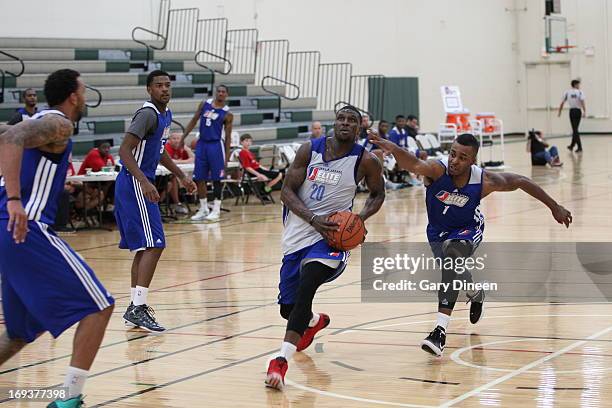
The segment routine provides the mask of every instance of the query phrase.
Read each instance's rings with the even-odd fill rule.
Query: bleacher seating
[[[79,126],[79,134],[75,138],[74,155],[83,155],[94,146],[96,140],[113,140],[115,146],[119,144],[135,110],[139,108],[147,96],[144,84],[148,73],[143,70],[146,55],[144,49],[131,40],[61,39],[45,38],[0,38],[0,49],[21,58],[25,65],[25,73],[17,78],[6,76],[5,102],[0,104],[0,122],[6,121],[21,104],[20,91],[31,86],[39,92],[39,107],[44,106],[43,84],[47,75],[56,69],[69,68],[78,70],[86,84],[96,88],[102,94],[102,103],[97,108],[88,108]],[[241,134],[247,132],[252,135],[256,143],[290,141],[306,134],[311,121],[316,120],[330,123],[334,116],[332,111],[316,110],[317,103],[316,98],[300,98],[294,101],[282,99],[281,105],[282,113],[280,121],[275,121],[279,99],[265,92],[259,84],[255,84],[255,74],[216,75],[215,84],[224,83],[229,87],[230,96],[228,102],[234,115],[234,129]],[[184,126],[191,118],[199,102],[208,96],[212,74],[194,62],[194,52],[154,50],[148,69],[164,69],[174,76],[173,97],[170,104],[175,120]],[[0,54],[0,69],[15,72],[17,63]],[[88,102],[95,103],[99,98],[94,91],[88,90],[87,94]],[[284,95],[285,86],[267,86],[277,92]],[[206,62],[209,66],[221,69],[222,62]]]

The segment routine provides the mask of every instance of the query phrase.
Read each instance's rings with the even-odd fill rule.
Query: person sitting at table
[[[88,152],[83,161],[78,171],[78,175],[82,175],[86,174],[87,169],[91,169],[91,171],[96,172],[101,171],[103,167],[111,166],[115,167],[115,162],[113,157],[110,153],[110,149],[111,145],[107,142],[102,142],[97,148],[93,148]]]
[[[103,142],[96,148],[92,148],[85,157],[78,171],[78,175],[86,175],[87,169],[91,169],[92,172],[100,172],[105,167],[112,166],[114,171],[115,162],[113,157],[110,153],[110,148],[111,146],[109,142]],[[106,211],[113,211],[114,207],[111,201],[114,196],[114,191],[112,191],[114,184],[113,182],[100,182],[99,184],[102,190],[102,197],[108,197],[110,202],[106,203],[101,200],[100,205],[104,204]],[[96,188],[93,186],[88,186],[91,191],[92,196],[99,197],[94,191]],[[87,185],[91,183],[83,183]]]
[[[165,146],[165,150],[173,161],[178,164],[185,164],[194,163],[194,154],[192,150],[182,142],[182,133],[172,133],[169,138]],[[175,176],[170,175],[166,190],[160,197],[163,201],[163,194],[168,194],[171,200],[171,208],[178,214],[188,214],[187,208],[180,202],[179,193],[179,183]]]
[[[239,153],[239,157],[240,163],[243,169],[259,181],[266,183],[264,187],[265,192],[268,193],[272,191],[272,187],[282,180],[283,174],[279,171],[266,168],[260,165],[253,154],[249,149],[252,144],[253,139],[250,134],[243,134],[240,138],[242,149]]]

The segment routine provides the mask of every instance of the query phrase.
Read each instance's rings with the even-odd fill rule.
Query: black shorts
[[[256,171],[264,175],[270,179],[271,180],[275,179],[280,173],[279,171],[275,170],[266,170],[262,168],[260,168],[256,170]]]

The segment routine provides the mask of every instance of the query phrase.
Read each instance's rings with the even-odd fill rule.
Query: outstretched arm
[[[540,187],[530,179],[524,176],[512,173],[496,173],[485,171],[484,178],[482,196],[483,198],[493,192],[498,191],[512,191],[520,189],[538,200],[547,206],[551,211],[553,216],[558,223],[563,224],[567,227],[571,224],[573,219],[570,212],[559,204]]]
[[[304,203],[298,196],[298,192],[306,177],[306,173],[310,158],[311,142],[306,142],[298,149],[295,159],[287,171],[281,192],[281,201],[291,212],[310,224],[320,233],[325,237],[328,231],[337,230],[339,224],[327,222],[327,217],[322,215],[315,215]]]
[[[21,122],[0,134],[0,166],[4,181],[7,195],[10,200],[7,205],[9,214],[8,231],[13,231],[13,237],[16,243],[24,243],[27,232],[27,217],[20,198],[21,191],[20,180],[20,174],[23,152],[25,148],[36,148],[55,153],[59,153],[65,150],[67,142],[73,131],[72,123],[67,119],[58,115],[47,115],[43,118]]]
[[[402,148],[391,141],[384,139],[374,132],[370,131],[369,134],[369,141],[378,146],[385,152],[392,154],[395,158],[399,167],[413,173],[427,177],[433,180],[436,180],[444,174],[444,170],[443,166],[432,160],[421,160],[412,153],[407,150]]]
[[[190,133],[196,125],[201,115],[201,113],[203,106],[203,102],[200,102],[195,113],[194,114],[192,118],[185,128],[182,141],[186,140],[185,139]]]
[[[365,151],[360,164],[359,173],[363,173],[367,187],[369,191],[369,195],[362,210],[358,216],[364,221],[380,210],[385,198],[385,189],[384,180],[382,176],[383,171],[382,166],[379,160],[369,152]]]

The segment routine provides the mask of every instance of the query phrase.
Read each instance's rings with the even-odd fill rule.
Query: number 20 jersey
[[[324,158],[327,137],[312,140],[310,161],[306,173],[306,177],[298,192],[299,199],[316,215],[326,215],[334,212],[351,211],[357,188],[357,172],[364,150],[361,145],[355,144],[349,153],[339,158],[326,162]],[[306,221],[291,212],[287,207],[283,204],[283,220],[284,228],[282,238],[282,247],[284,256],[316,243],[324,238]]]

